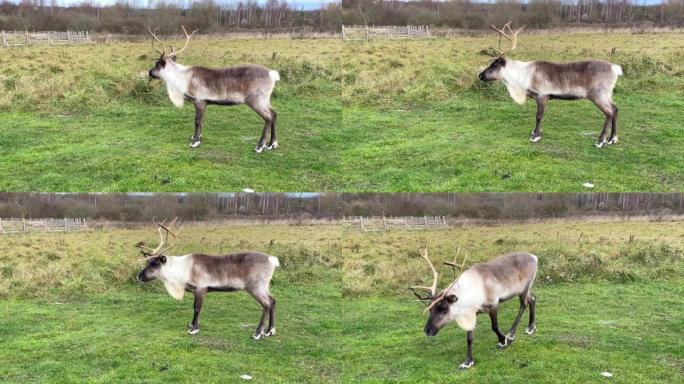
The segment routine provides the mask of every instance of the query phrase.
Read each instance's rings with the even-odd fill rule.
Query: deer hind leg
[[[498,323],[497,309],[492,309],[489,313],[491,324],[492,329],[497,336],[498,340],[497,348],[505,348],[508,344],[508,340],[505,335],[501,332],[499,328]]]
[[[277,115],[276,111],[272,108],[269,108],[272,118],[270,127],[271,131],[271,136],[269,144],[267,148],[269,150],[278,148],[278,145],[276,137],[276,125]]]
[[[613,105],[611,101],[604,98],[592,98],[592,100],[596,105],[605,115],[605,120],[603,128],[598,138],[596,145],[597,148],[601,148],[607,145],[606,135],[609,127],[613,123],[614,114]]]
[[[520,300],[520,304],[519,311],[514,321],[506,336],[507,341],[513,342],[515,335],[516,329],[520,321],[526,307],[526,299],[529,292],[525,292],[525,293],[519,296]]]
[[[194,103],[195,109],[195,131],[190,141],[190,147],[195,148],[199,146],[201,142],[202,131],[203,121],[206,105],[205,101],[197,101]]]
[[[194,314],[192,322],[188,325],[188,334],[194,335],[200,332],[199,324],[199,317],[200,313],[203,303],[203,301],[206,295],[207,291],[206,289],[197,289],[194,293]]]
[[[259,153],[263,152],[267,148],[265,144],[267,134],[272,125],[273,119],[272,110],[268,104],[268,102],[264,102],[260,100],[256,100],[252,101],[247,101],[247,103],[257,114],[263,118],[265,123],[263,128],[261,137],[255,149],[256,152]]]
[[[608,140],[607,144],[616,144],[618,141],[617,126],[618,108],[614,103],[610,103],[613,109],[613,114],[611,130],[610,138]]]
[[[526,299],[528,305],[530,309],[529,321],[528,326],[525,331],[526,334],[530,335],[534,333],[536,329],[536,297],[530,293]]]
[[[268,327],[265,333],[265,336],[272,336],[276,334],[275,323],[275,314],[276,300],[269,294],[270,303],[269,310],[269,320]]]
[[[541,127],[546,104],[549,98],[548,96],[538,96],[536,99],[537,104],[536,121],[535,129],[531,132],[530,141],[536,143],[541,139],[541,135],[542,131]]]
[[[259,289],[255,291],[248,291],[259,303],[262,307],[262,314],[258,325],[253,336],[253,339],[258,340],[263,338],[266,336],[264,332],[264,325],[269,315],[270,311],[271,302],[271,298],[267,291]]]

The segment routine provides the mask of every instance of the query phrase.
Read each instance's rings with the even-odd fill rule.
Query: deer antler
[[[463,270],[464,267],[468,256],[467,252],[464,256],[462,263],[459,266],[456,262],[461,249],[461,247],[459,246],[454,257],[453,261],[449,262],[450,261],[443,261],[443,264],[451,266],[454,273],[454,278],[456,277],[455,272],[456,268]]]
[[[172,52],[167,56],[172,56],[177,55],[182,52],[186,49],[189,43],[191,36],[192,36],[198,31],[196,30],[194,31],[190,34],[189,35],[186,29],[183,25],[181,27],[186,37],[186,41],[184,47],[177,51],[171,46]]]
[[[496,55],[495,58],[499,58],[514,50],[517,44],[517,37],[520,32],[526,27],[524,26],[521,27],[514,32],[510,27],[511,21],[507,22],[501,29],[497,28],[492,24],[490,28],[496,31],[499,35],[504,37],[511,42],[511,46],[508,50],[504,51],[499,51],[492,48]],[[505,31],[508,30],[508,32]]]
[[[163,56],[165,55],[165,47],[163,43],[148,26],[148,32],[152,35],[153,39],[152,42],[152,46],[155,50],[158,53]],[[162,48],[162,51],[159,51],[155,46],[155,41],[159,42]],[[156,29],[155,27],[155,33],[159,28],[158,26]]]
[[[156,256],[161,255],[168,250],[172,248],[175,244],[178,234],[171,229],[170,228],[177,222],[177,218],[175,218],[167,225],[165,219],[159,223],[153,218],[153,223],[160,236],[160,244],[154,249],[147,247],[142,241],[136,245],[141,249],[141,251],[147,258]],[[168,242],[169,234],[172,238],[172,241],[170,245],[166,246]]]
[[[436,293],[437,284],[438,280],[438,273],[431,262],[428,257],[428,247],[426,242],[422,248],[418,247],[418,252],[423,259],[427,262],[433,274],[433,282],[432,286],[428,287],[424,286],[413,286],[409,288],[421,301],[431,300]],[[416,289],[421,289],[429,291],[428,296],[422,297],[414,290]],[[424,249],[424,252],[421,250]]]
[[[458,281],[454,275],[454,281],[435,298],[434,297],[432,301],[428,307],[423,311],[425,312],[429,311],[432,307],[438,303],[446,297],[446,295],[450,290]],[[452,262],[447,261],[443,261],[444,264],[451,266],[453,270],[455,275],[455,269],[457,268],[461,270],[465,267],[465,264],[469,254],[466,253],[462,262],[459,266],[456,262],[461,249],[459,245],[456,254]]]

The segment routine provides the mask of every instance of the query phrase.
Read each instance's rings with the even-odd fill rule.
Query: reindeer
[[[195,109],[195,131],[190,140],[190,147],[194,148],[199,146],[201,142],[203,121],[205,109],[208,104],[227,105],[236,105],[245,103],[255,111],[265,122],[261,137],[255,149],[257,153],[277,148],[278,144],[276,138],[276,123],[277,113],[271,106],[270,100],[276,81],[281,80],[278,72],[260,65],[245,65],[222,68],[209,68],[201,66],[186,66],[176,62],[176,57],[187,48],[191,37],[196,31],[189,34],[182,25],[186,40],[185,45],[179,50],[174,50],[171,45],[171,53],[166,53],[166,49],[162,41],[148,28],[148,32],[153,36],[152,46],[160,56],[155,65],[148,73],[151,78],[161,79],[165,82],[169,98],[176,107],[182,107],[185,101],[193,102]],[[267,134],[269,127],[271,134],[269,145],[265,144]],[[162,48],[161,52],[154,46],[157,41]]]
[[[279,258],[258,252],[250,252],[234,253],[216,256],[199,253],[192,253],[181,256],[166,256],[164,253],[174,246],[178,234],[171,229],[175,223],[175,219],[169,224],[153,222],[159,234],[160,242],[156,249],[149,248],[142,242],[137,245],[146,259],[147,265],[137,276],[138,281],[147,282],[156,278],[162,281],[167,291],[174,299],[181,300],[185,291],[192,292],[194,296],[194,315],[187,332],[192,335],[199,333],[199,316],[205,296],[209,292],[219,291],[230,292],[244,289],[257,300],[263,309],[262,315],[253,337],[255,341],[275,334],[275,311],[276,301],[270,293],[269,286],[275,268],[279,266]],[[264,333],[264,324],[268,316],[269,322],[267,329]],[[171,243],[167,246],[169,235],[173,238]]]
[[[458,369],[466,369],[475,365],[472,353],[473,333],[476,323],[476,315],[480,313],[489,313],[492,329],[498,338],[497,348],[505,348],[514,340],[516,329],[526,307],[530,307],[529,323],[525,333],[532,334],[536,330],[535,319],[535,309],[536,297],[530,292],[537,272],[537,257],[529,253],[521,252],[508,254],[483,263],[476,264],[465,271],[445,289],[437,293],[437,284],[439,275],[428,257],[427,243],[422,249],[418,249],[420,256],[427,261],[433,274],[433,283],[431,287],[409,287],[418,299],[429,304],[425,310],[429,315],[424,331],[426,336],[435,336],[447,323],[454,321],[467,332],[467,350],[466,359]],[[499,329],[497,318],[498,305],[516,296],[520,298],[520,305],[518,314],[507,334],[503,334]],[[461,265],[445,262],[453,267],[463,270],[467,256],[466,254]],[[419,289],[428,291],[427,296],[422,296],[415,290]]]
[[[479,79],[485,82],[499,80],[503,82],[514,101],[522,106],[528,97],[537,100],[536,124],[529,141],[537,143],[541,138],[541,126],[546,104],[551,99],[573,100],[589,98],[605,115],[605,122],[595,147],[601,148],[608,144],[618,143],[617,123],[618,107],[613,103],[612,94],[618,77],[623,73],[620,66],[606,61],[598,60],[578,61],[562,63],[556,63],[545,61],[536,61],[526,62],[509,59],[504,56],[516,48],[518,34],[524,27],[513,32],[508,21],[500,30],[492,24],[491,28],[511,42],[510,48],[502,52],[492,49],[494,58],[490,65],[479,74]],[[607,129],[611,126],[610,138],[606,139]]]

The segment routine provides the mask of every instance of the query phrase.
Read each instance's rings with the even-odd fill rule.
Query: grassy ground
[[[336,226],[245,225],[235,226],[212,224],[186,226],[174,254],[200,249],[210,253],[241,249],[260,249],[279,257],[282,265],[275,273],[272,290],[278,300],[277,335],[255,343],[250,337],[259,315],[259,307],[245,292],[209,294],[201,317],[202,331],[194,337],[184,333],[193,312],[190,295],[178,302],[171,299],[158,282],[141,285],[133,279],[142,266],[133,246],[139,240],[155,241],[152,228],[5,236],[0,243],[0,356],[0,382],[238,382],[241,375],[250,374],[256,382],[318,383],[327,382],[451,382],[458,379],[479,382],[602,382],[601,371],[612,372],[616,382],[677,382],[684,372],[684,343],[676,337],[684,327],[681,301],[684,237],[681,222],[568,222],[455,228],[426,232],[395,232],[379,235],[344,233]],[[538,334],[520,337],[505,351],[498,351],[487,319],[480,318],[474,348],[476,367],[464,373],[457,370],[465,351],[464,333],[450,325],[432,340],[422,335],[424,320],[421,307],[404,288],[428,280],[428,269],[415,254],[415,245],[429,240],[431,258],[435,261],[452,257],[455,244],[468,245],[469,264],[509,250],[527,249],[540,256],[540,270],[536,288],[539,305]],[[515,302],[502,305],[501,324],[510,324],[517,308]],[[444,286],[451,274],[439,266]]]
[[[147,42],[61,47],[34,47],[8,50],[0,58],[0,160],[0,191],[217,191],[250,189],[274,191],[579,191],[588,181],[601,191],[678,191],[684,187],[680,163],[684,162],[684,133],[679,116],[684,104],[684,49],[682,34],[586,34],[525,35],[512,57],[525,60],[541,58],[557,61],[595,57],[619,63],[625,71],[615,90],[615,101],[620,107],[620,144],[599,150],[593,147],[604,118],[590,102],[551,101],[546,111],[544,139],[536,145],[526,141],[534,123],[534,102],[521,107],[512,102],[501,84],[482,84],[476,77],[483,64],[479,50],[495,44],[495,36],[405,41],[342,42],[334,39],[265,39],[199,40],[192,43],[179,61],[214,66],[256,62],[279,70],[283,79],[277,86],[272,102],[279,113],[279,150],[257,155],[253,150],[262,128],[260,118],[246,107],[208,107],[202,147],[192,150],[187,145],[193,130],[193,107],[187,104],[181,111],[172,106],[159,82],[149,82],[145,74],[156,58]]]
[[[171,299],[159,283],[139,284],[133,280],[142,264],[132,245],[139,240],[155,241],[153,229],[99,231],[84,233],[56,234],[5,237],[0,244],[0,297],[1,349],[0,382],[237,382],[240,375],[249,374],[258,382],[336,382],[340,374],[336,354],[341,326],[336,312],[341,299],[339,229],[334,226],[211,226],[185,227],[176,254],[200,248],[209,252],[243,249],[261,249],[278,256],[282,262],[273,279],[272,291],[278,302],[276,336],[255,343],[251,337],[261,312],[257,303],[245,293],[215,293],[208,296],[201,316],[202,331],[195,337],[184,333],[192,315],[192,297],[188,294],[180,303]]]
[[[0,108],[3,128],[0,133],[0,154],[3,164],[0,174],[0,189],[19,191],[216,191],[251,189],[263,191],[289,191],[332,190],[340,170],[338,153],[332,149],[341,147],[338,127],[341,119],[340,84],[340,42],[336,40],[244,39],[238,40],[194,41],[178,61],[213,66],[259,63],[278,70],[283,80],[277,84],[272,102],[279,114],[278,131],[279,150],[257,155],[254,151],[264,122],[246,106],[232,107],[209,106],[206,114],[202,147],[195,149],[188,148],[189,139],[194,131],[194,108],[188,104],[180,110],[172,106],[160,81],[148,81],[147,72],[157,60],[149,43],[118,43],[102,45],[59,47],[35,47],[7,50],[0,58]]]
[[[496,349],[497,338],[490,329],[489,318],[480,314],[474,338],[473,354],[477,364],[468,371],[459,371],[458,366],[465,358],[466,342],[465,333],[455,325],[446,326],[435,338],[425,337],[422,331],[427,316],[421,316],[422,306],[408,298],[401,299],[365,298],[357,300],[345,313],[342,322],[345,326],[345,348],[350,352],[343,358],[342,381],[355,382],[449,383],[465,381],[477,383],[523,383],[527,382],[568,383],[607,382],[601,372],[609,372],[614,375],[609,381],[624,383],[670,383],[682,380],[684,344],[678,336],[684,326],[681,307],[683,290],[681,283],[652,282],[641,284],[605,284],[587,283],[537,288],[538,306],[537,332],[532,337],[520,332],[527,324],[527,316],[523,317],[516,340],[505,350]],[[502,304],[499,314],[500,327],[505,330],[512,323],[517,311],[517,302]]]
[[[684,133],[677,112],[684,107],[684,67],[682,63],[683,34],[602,34],[522,35],[518,48],[510,57],[520,60],[542,59],[557,61],[601,58],[620,64],[626,74],[618,80],[614,96],[619,108],[620,144],[602,149],[593,146],[603,124],[603,114],[589,101],[551,101],[546,109],[543,140],[536,144],[527,142],[535,121],[535,102],[519,106],[511,100],[502,84],[483,84],[476,76],[486,65],[478,51],[498,43],[493,34],[483,38],[436,39],[427,41],[377,41],[345,44],[344,54],[347,73],[343,88],[343,130],[356,144],[342,150],[343,188],[379,191],[577,191],[585,189],[582,184],[590,181],[600,191],[675,191],[684,188],[684,177],[678,164],[684,162]]]
[[[381,234],[345,233],[343,242],[344,266],[343,296],[348,304],[342,318],[343,334],[342,382],[452,383],[464,381],[480,383],[500,382],[505,383],[550,382],[566,383],[605,382],[602,372],[611,372],[615,382],[667,383],[681,381],[684,374],[684,343],[675,336],[684,330],[682,303],[682,272],[684,268],[684,232],[680,222],[567,222],[520,225],[474,226],[427,232],[397,232]],[[426,319],[421,306],[406,288],[411,285],[429,285],[431,276],[428,267],[417,255],[416,248],[423,240],[428,242],[432,261],[441,273],[440,288],[454,277],[439,261],[453,259],[458,244],[469,254],[467,265],[513,250],[528,250],[539,256],[540,268],[535,290],[538,300],[538,330],[532,337],[519,332],[515,342],[505,350],[498,350],[486,315],[479,315],[474,342],[475,367],[461,372],[457,367],[465,358],[465,333],[454,324],[447,326],[434,338],[426,338],[422,332]],[[518,305],[514,300],[501,306],[498,319],[503,330],[512,324]],[[520,325],[526,326],[526,315]]]

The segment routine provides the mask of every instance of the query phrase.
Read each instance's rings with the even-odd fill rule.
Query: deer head
[[[491,48],[482,52],[492,57],[485,59],[488,61],[493,60],[487,68],[478,75],[481,81],[490,81],[499,80],[502,78],[501,71],[506,65],[506,60],[505,55],[511,52],[516,48],[518,35],[525,27],[524,25],[515,31],[512,30],[510,26],[511,22],[509,21],[500,29],[493,25],[489,27],[497,32],[501,38],[502,37],[506,38],[510,43],[510,47],[503,51]]]
[[[198,32],[196,30],[189,34],[184,26],[181,26],[186,38],[185,44],[180,50],[176,50],[170,45],[171,52],[166,53],[166,48],[162,40],[158,38],[154,32],[159,28],[154,31],[148,28],[148,32],[152,35],[152,46],[160,56],[153,68],[149,70],[149,76],[152,78],[162,78],[161,74],[165,69],[169,61],[175,62],[177,55],[183,52],[188,46],[191,36]],[[156,47],[156,42],[160,46],[161,50]]]
[[[179,232],[172,229],[177,222],[177,217],[168,224],[166,224],[166,219],[158,224],[153,218],[153,223],[159,234],[160,242],[158,246],[153,249],[149,247],[143,242],[139,242],[136,246],[139,248],[147,263],[145,268],[138,274],[138,281],[145,282],[155,279],[159,275],[160,271],[167,262],[167,257],[163,254],[174,246]],[[169,236],[171,236],[171,241],[169,244]]]

